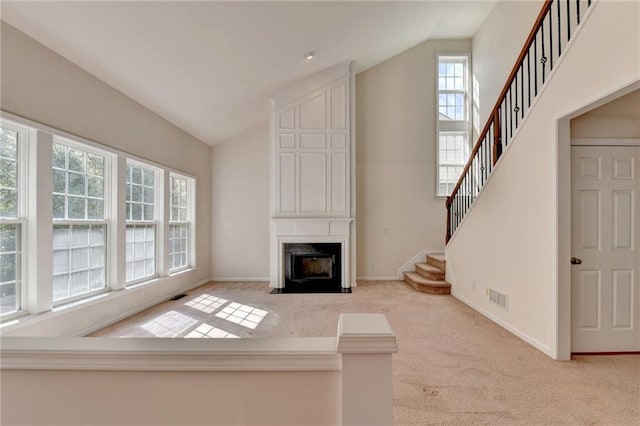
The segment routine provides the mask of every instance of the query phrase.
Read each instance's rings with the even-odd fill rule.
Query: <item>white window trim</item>
[[[172,275],[186,273],[197,268],[196,237],[196,177],[188,173],[40,123],[5,111],[0,110],[0,121],[4,124],[10,123],[25,130],[21,135],[26,141],[20,145],[24,151],[20,182],[25,187],[18,190],[25,194],[18,199],[23,203],[22,248],[22,273],[21,311],[0,316],[0,327],[5,326],[9,329],[14,329],[16,324],[29,324],[33,321],[41,321],[48,317],[48,313],[58,312],[87,303],[92,303],[106,296],[109,300],[115,294],[138,294],[140,288]],[[40,170],[52,170],[51,145],[55,142],[105,157],[105,219],[85,219],[76,224],[84,225],[107,223],[106,237],[106,288],[53,303],[53,263],[52,232],[54,224],[75,224],[75,220],[52,219],[51,194],[52,178]],[[121,194],[126,183],[122,171],[127,162],[136,162],[147,168],[154,168],[158,170],[157,202],[159,207],[156,213],[157,257],[157,276],[136,284],[125,286],[124,267],[125,234],[119,235],[119,229],[126,230],[126,219],[119,209],[126,210]],[[179,270],[167,271],[169,211],[168,186],[170,173],[188,179],[190,183],[189,215],[190,221],[190,249],[188,265]],[[35,233],[36,224],[41,231]]]
[[[52,307],[57,307],[76,302],[76,301],[94,296],[111,291],[111,263],[113,260],[111,255],[112,249],[111,250],[112,241],[110,237],[111,227],[111,208],[113,201],[108,194],[112,194],[112,167],[116,162],[113,154],[90,145],[55,134],[54,133],[52,143],[62,145],[96,155],[102,156],[104,160],[103,168],[104,172],[103,179],[103,204],[104,219],[64,219],[52,218],[52,228],[56,225],[68,226],[101,225],[105,225],[105,286],[100,289],[57,300],[53,300],[53,291],[51,295]],[[52,274],[52,289],[53,287],[53,272]],[[53,247],[50,255],[53,256]],[[51,167],[53,170],[53,163]]]
[[[162,193],[164,189],[164,181],[163,177],[164,171],[156,166],[132,159],[126,159],[126,168],[130,165],[148,170],[154,172],[154,220],[129,220],[126,216],[126,208],[125,211],[125,228],[130,225],[153,225],[155,229],[155,255],[154,260],[155,274],[131,281],[127,281],[125,272],[124,284],[126,288],[154,280],[162,276],[161,271],[161,246],[160,241],[164,238],[164,234],[161,219],[164,215],[161,201],[163,200]],[[127,191],[127,184],[125,179],[124,189]],[[124,240],[125,248],[126,253],[126,234]],[[125,255],[125,271],[126,269],[126,254]],[[125,196],[125,205],[126,203],[126,194]]]
[[[450,194],[440,194],[440,150],[439,139],[440,132],[453,132],[458,131],[467,133],[467,155],[471,152],[473,145],[472,122],[472,98],[473,94],[472,79],[472,65],[470,53],[441,52],[437,52],[436,57],[435,80],[435,94],[436,128],[435,135],[436,163],[435,172],[436,176],[435,183],[435,197],[441,199],[447,199]],[[467,72],[465,78],[465,103],[466,109],[465,113],[467,121],[440,120],[439,111],[439,96],[440,92],[439,85],[439,71],[438,69],[441,57],[457,57],[466,59]]]
[[[103,190],[104,192],[103,204],[104,214],[104,219],[80,219],[80,221],[93,221],[98,222],[102,220],[108,222],[111,220],[111,208],[113,200],[107,194],[112,194],[112,170],[115,159],[113,153],[100,149],[90,145],[86,145],[82,142],[78,142],[55,134],[53,136],[53,144],[58,144],[67,146],[77,150],[85,151],[85,152],[104,157],[104,162],[103,166],[104,170],[103,182],[104,186]],[[53,218],[53,222],[66,220],[71,221],[76,221],[76,219],[59,219]],[[106,227],[110,227],[108,223]]]
[[[169,210],[167,218],[166,253],[168,259],[169,253],[170,224],[178,225],[183,224],[189,225],[187,240],[188,246],[186,264],[180,267],[171,269],[167,263],[168,274],[171,275],[177,274],[196,267],[195,258],[196,257],[195,250],[195,192],[196,180],[180,173],[170,172],[168,181],[169,183],[166,193],[168,197],[167,204]],[[187,180],[187,221],[175,221],[171,220],[171,192],[170,183],[171,177],[183,179]]]
[[[9,320],[27,314],[28,277],[27,258],[28,253],[27,234],[27,228],[28,224],[27,217],[28,204],[27,181],[28,181],[29,155],[28,147],[30,138],[34,137],[33,129],[20,124],[4,117],[0,117],[0,127],[14,131],[18,134],[17,155],[17,219],[12,219],[0,218],[0,224],[15,224],[20,225],[20,283],[19,287],[15,290],[19,292],[19,302],[20,306],[17,310],[5,313],[0,315],[2,321]]]

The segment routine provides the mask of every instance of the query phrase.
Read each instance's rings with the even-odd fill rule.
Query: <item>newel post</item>
[[[337,352],[342,354],[341,395],[341,420],[343,426],[356,425],[392,425],[393,419],[392,368],[392,354],[397,352],[396,338],[385,316],[381,314],[341,314],[338,326]]]

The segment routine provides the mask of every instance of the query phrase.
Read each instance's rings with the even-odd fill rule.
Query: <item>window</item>
[[[53,302],[58,303],[103,290],[106,286],[107,223],[105,219],[105,182],[106,160],[105,156],[74,145],[68,145],[60,139],[54,138],[52,149],[53,185]]]
[[[438,186],[437,193],[440,197],[449,195],[455,186],[460,175],[468,159],[470,142],[469,138],[470,130],[469,73],[468,66],[470,58],[466,55],[438,55]]]
[[[56,307],[65,308],[108,291],[125,289],[132,294],[140,292],[132,285],[156,278],[161,281],[166,275],[186,271],[195,266],[195,179],[146,160],[130,158],[127,154],[0,111],[0,325],[18,323],[15,318],[24,314],[42,313]],[[52,194],[47,193],[51,184]]]
[[[170,176],[170,210],[169,233],[169,271],[174,272],[188,267],[191,262],[191,222],[192,210],[191,206],[192,180],[188,178],[172,174]]]
[[[20,188],[22,182],[20,176],[21,170],[24,163],[21,151],[21,138],[28,131],[2,121],[0,129],[0,315],[6,315],[18,312],[22,309],[22,255],[24,220],[24,213],[21,200],[23,193]]]
[[[155,171],[149,168],[130,163],[127,167],[126,184],[126,282],[130,284],[154,277],[156,273],[156,219],[155,215],[156,185]]]

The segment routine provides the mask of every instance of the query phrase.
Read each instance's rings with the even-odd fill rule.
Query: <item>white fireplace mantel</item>
[[[315,75],[272,99],[271,128],[271,198],[270,261],[270,286],[276,288],[284,287],[284,269],[283,248],[285,243],[310,243],[333,242],[342,244],[342,287],[347,288],[355,285],[355,181],[354,104],[354,80],[351,61],[345,61]]]

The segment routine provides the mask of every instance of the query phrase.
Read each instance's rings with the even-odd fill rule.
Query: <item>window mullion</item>
[[[112,225],[109,234],[109,287],[113,290],[125,289],[126,284],[126,190],[127,192],[126,177],[127,163],[125,157],[119,155],[115,157],[111,169],[111,178],[108,182],[111,190],[112,197],[110,201],[110,207],[107,211],[110,216],[109,218]]]
[[[157,174],[159,184],[156,193],[158,196],[158,204],[160,207],[157,212],[157,219],[159,224],[157,228],[158,248],[158,258],[157,262],[158,272],[160,276],[169,276],[169,238],[170,200],[170,172],[166,169]]]
[[[53,138],[51,134],[41,131],[34,131],[29,139],[28,154],[28,185],[31,190],[27,192],[27,220],[31,226],[27,226],[26,259],[28,259],[26,274],[28,280],[26,287],[26,298],[28,313],[35,314],[51,310],[53,306],[53,262],[52,249],[53,245],[52,210],[52,148]]]

